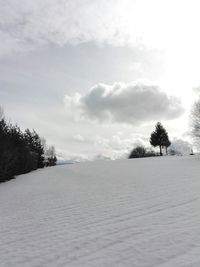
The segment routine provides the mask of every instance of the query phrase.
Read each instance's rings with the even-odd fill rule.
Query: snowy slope
[[[125,160],[113,161],[103,161],[62,166],[35,171],[29,174],[20,176],[16,179],[0,185],[0,266],[13,267],[67,266],[96,267],[105,266],[158,267],[177,267],[181,266],[200,267],[200,160],[194,157],[164,157],[158,158]]]

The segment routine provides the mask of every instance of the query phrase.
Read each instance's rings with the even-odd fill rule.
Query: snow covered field
[[[181,266],[200,267],[200,160],[194,157],[164,157],[157,158],[110,161],[102,161],[61,166],[36,171],[0,185],[0,266],[13,267],[69,266],[94,267],[106,266],[158,267],[177,267]]]

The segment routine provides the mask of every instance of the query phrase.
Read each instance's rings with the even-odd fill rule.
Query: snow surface
[[[163,157],[159,158],[106,161],[102,161],[54,167],[36,171],[29,174],[19,176],[14,180],[0,184],[0,266],[13,267],[67,266],[96,267],[106,266],[157,267],[187,267],[200,267],[200,159],[193,157]]]

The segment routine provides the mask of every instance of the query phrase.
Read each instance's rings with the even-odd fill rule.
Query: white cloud
[[[126,42],[126,35],[124,32],[123,18],[119,16],[121,3],[121,0],[98,0],[94,1],[86,0],[87,1],[77,0],[70,1],[62,0],[36,0],[32,1],[28,0],[9,0],[5,1],[0,1],[1,8],[0,11],[0,31],[1,43],[0,50],[2,55],[15,51],[27,50],[36,48],[42,45],[50,44],[62,46],[68,43],[76,45],[80,43],[92,41],[103,44],[105,42],[117,45]]]
[[[158,87],[157,85],[142,82],[138,83],[125,84],[121,83],[114,83],[113,85],[99,84],[96,85],[92,88],[84,95],[76,93],[71,96],[66,94],[65,103],[68,108],[71,109],[74,116],[83,117],[103,122],[105,121],[135,124],[140,124],[144,122],[156,120],[170,120],[179,117],[183,112],[183,108],[179,99],[173,96],[169,96]]]
[[[94,142],[95,151],[98,151],[98,155],[102,155],[107,158],[113,159],[122,158],[127,158],[132,148],[138,145],[148,146],[149,145],[149,141],[147,139],[145,135],[139,134],[132,134],[125,132],[124,133],[120,132],[116,132],[116,133],[108,137],[96,136],[94,136],[92,141]]]
[[[196,94],[199,94],[200,92],[200,86],[196,86],[198,87],[194,87],[193,90]]]
[[[57,149],[56,152],[59,162],[66,162],[66,161],[70,163],[71,161],[71,163],[76,162],[82,162],[90,160],[91,160],[95,157],[92,157],[88,155],[84,154],[80,152],[81,153],[75,153],[74,151],[59,149]]]
[[[198,51],[200,40],[198,36],[199,15],[198,17],[199,4],[198,0],[175,1],[145,0],[108,0],[43,0],[0,0],[0,23],[1,51],[4,53],[15,50],[27,49],[46,44],[64,45],[67,43],[75,44],[83,42],[93,41],[102,44],[106,42],[111,44],[116,45],[141,43],[156,47],[175,47],[181,49],[182,45],[185,49],[195,46],[195,51]]]
[[[184,44],[184,48],[191,47],[190,41],[196,47],[194,51],[198,51],[200,40],[197,36],[199,20],[198,12],[199,8],[199,1],[195,0],[185,1],[176,1],[170,0],[165,2],[157,0],[139,0],[141,1],[131,0],[65,0],[0,0],[0,20],[1,54],[18,51],[37,48],[38,46],[50,44],[62,46],[68,43],[73,44],[77,44],[90,41],[102,44],[107,43],[114,45],[120,45],[147,44],[154,47],[174,47],[181,48]],[[177,12],[179,17],[177,20]]]
[[[72,138],[75,140],[80,142],[84,142],[85,140],[83,136],[79,134],[77,134]]]

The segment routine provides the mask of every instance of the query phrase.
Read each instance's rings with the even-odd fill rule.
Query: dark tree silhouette
[[[38,168],[42,168],[45,166],[44,151],[44,147],[42,143],[42,140],[36,132],[35,130],[31,131],[28,129],[24,132],[16,125],[12,125],[5,120],[2,109],[0,107],[0,182],[4,182],[13,178],[17,175],[29,172]],[[52,166],[56,164],[55,148],[50,146],[49,161],[50,161],[48,166]]]
[[[138,158],[145,157],[146,151],[146,149],[142,146],[138,146],[132,150],[129,156],[129,158]]]
[[[166,154],[167,156],[168,152],[168,148],[171,144],[171,143],[168,137],[168,135],[167,133],[166,140],[166,141],[164,145],[165,146]]]
[[[155,127],[156,128],[154,132],[151,133],[150,139],[150,143],[153,147],[157,147],[158,146],[160,150],[160,156],[164,155],[163,154],[162,151],[162,147],[165,147],[167,153],[167,147],[169,147],[171,143],[169,140],[167,131],[165,129],[160,122],[158,122]]]
[[[43,156],[44,152],[40,142],[40,138],[35,131],[31,133],[29,130],[26,130],[26,133],[23,133],[17,125],[13,126],[13,125],[7,123],[4,118],[0,120],[0,182],[2,182],[11,179],[16,175],[22,174],[40,168],[44,167]]]
[[[25,132],[25,138],[26,142],[31,150],[32,156],[33,154],[36,159],[37,163],[37,168],[43,168],[45,166],[44,163],[44,150],[41,139],[34,129],[32,132],[28,129],[26,129]]]

